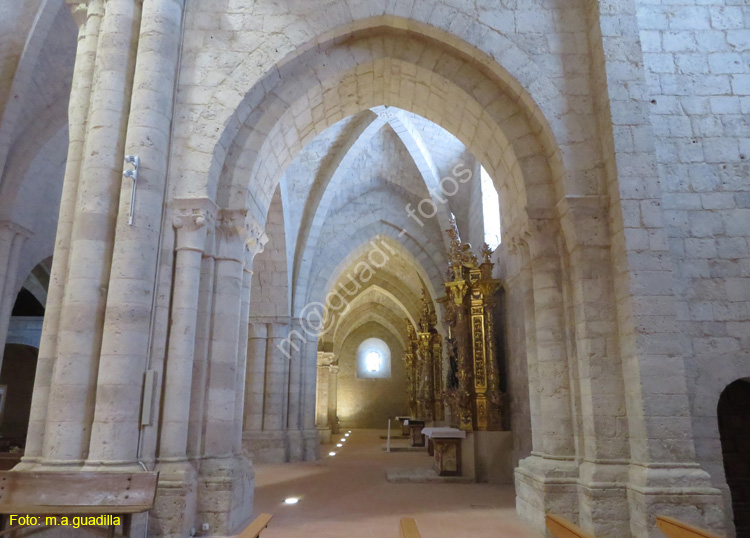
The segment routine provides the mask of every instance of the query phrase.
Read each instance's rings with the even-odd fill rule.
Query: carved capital
[[[243,263],[248,270],[251,268],[254,256],[261,252],[268,241],[268,237],[256,219],[249,215],[246,209],[239,209],[235,210],[221,210],[217,230],[217,259],[235,260]]]
[[[255,256],[263,251],[269,240],[269,238],[261,226],[252,216],[248,216],[248,235],[246,241],[245,268],[249,271],[251,267]]]
[[[67,4],[70,10],[74,20],[79,28],[79,32],[85,25],[88,13],[88,8],[89,0],[66,0],[66,4]]]
[[[176,241],[175,250],[191,250],[203,252],[205,250],[207,230],[213,222],[215,217],[215,205],[210,200],[203,198],[181,199],[174,200],[174,213],[172,221],[173,226],[176,231]]]
[[[337,361],[335,361],[334,352],[323,352],[319,351],[317,354],[317,362],[319,367],[331,367],[334,363],[337,364]]]

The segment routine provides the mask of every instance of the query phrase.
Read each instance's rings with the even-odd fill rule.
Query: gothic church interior
[[[100,528],[59,524],[61,516],[121,515],[114,535],[161,537],[441,536],[657,538],[677,523],[693,530],[679,536],[750,537],[750,5],[736,0],[0,0],[0,482],[0,532],[14,526],[18,536],[96,536]],[[10,517],[35,514],[59,518],[19,527]]]

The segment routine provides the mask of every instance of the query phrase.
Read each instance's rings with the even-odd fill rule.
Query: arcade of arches
[[[476,0],[286,0],[28,0],[0,2],[0,450],[0,464],[15,471],[160,471],[155,507],[132,528],[138,535],[183,537],[208,522],[211,536],[233,536],[265,505],[258,473],[322,460],[339,430],[385,430],[388,419],[409,415],[468,430],[502,429],[515,510],[532,535],[544,533],[544,514],[558,513],[599,537],[656,537],[655,516],[668,515],[727,536],[750,536],[750,425],[750,276],[750,6],[734,0]],[[465,417],[456,407],[467,373],[450,346],[459,325],[450,303],[463,285],[486,298],[486,395],[487,415]],[[414,400],[425,377],[414,366],[417,333],[430,341],[432,401]],[[500,474],[490,452],[486,476]]]

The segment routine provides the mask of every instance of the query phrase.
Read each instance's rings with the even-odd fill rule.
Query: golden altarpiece
[[[482,248],[482,262],[470,251],[470,245],[461,241],[455,221],[451,219],[451,228],[447,231],[451,240],[449,255],[449,267],[445,287],[447,296],[443,299],[444,313],[443,321],[447,329],[446,348],[449,368],[447,384],[444,394],[445,405],[449,410],[449,425],[468,431],[502,430],[505,421],[503,416],[504,398],[500,390],[500,373],[497,357],[494,312],[495,308],[495,293],[500,286],[500,281],[491,277],[494,265],[491,260],[493,250],[485,243]]]
[[[450,426],[467,431],[503,430],[505,422],[504,411],[504,396],[500,389],[500,373],[497,358],[494,312],[495,306],[495,293],[500,286],[500,280],[492,278],[493,265],[491,258],[493,251],[486,243],[482,249],[482,262],[471,252],[469,243],[462,243],[454,220],[451,220],[450,236],[449,267],[445,284],[446,296],[440,300],[444,308],[443,322],[448,332],[445,341],[447,376],[443,378],[443,341],[437,329],[437,318],[428,295],[423,289],[421,315],[416,328],[407,320],[408,341],[405,356],[410,417],[427,421],[448,421]]]
[[[444,419],[442,359],[442,339],[437,329],[437,316],[431,306],[429,295],[423,289],[421,305],[421,314],[416,329],[407,318],[407,328],[408,340],[405,356],[410,416],[427,421],[440,421]]]

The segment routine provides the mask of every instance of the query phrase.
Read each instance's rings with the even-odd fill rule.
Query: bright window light
[[[501,241],[501,230],[499,200],[498,194],[494,186],[492,179],[482,166],[480,170],[481,182],[480,186],[481,188],[483,213],[484,231],[484,240],[493,250],[497,248]]]
[[[376,372],[380,371],[381,367],[381,358],[380,354],[376,351],[370,351],[366,357],[366,367],[368,372]]]
[[[296,504],[299,502],[299,498],[293,497],[289,497],[291,498],[287,498],[284,500],[284,504],[291,505]]]

